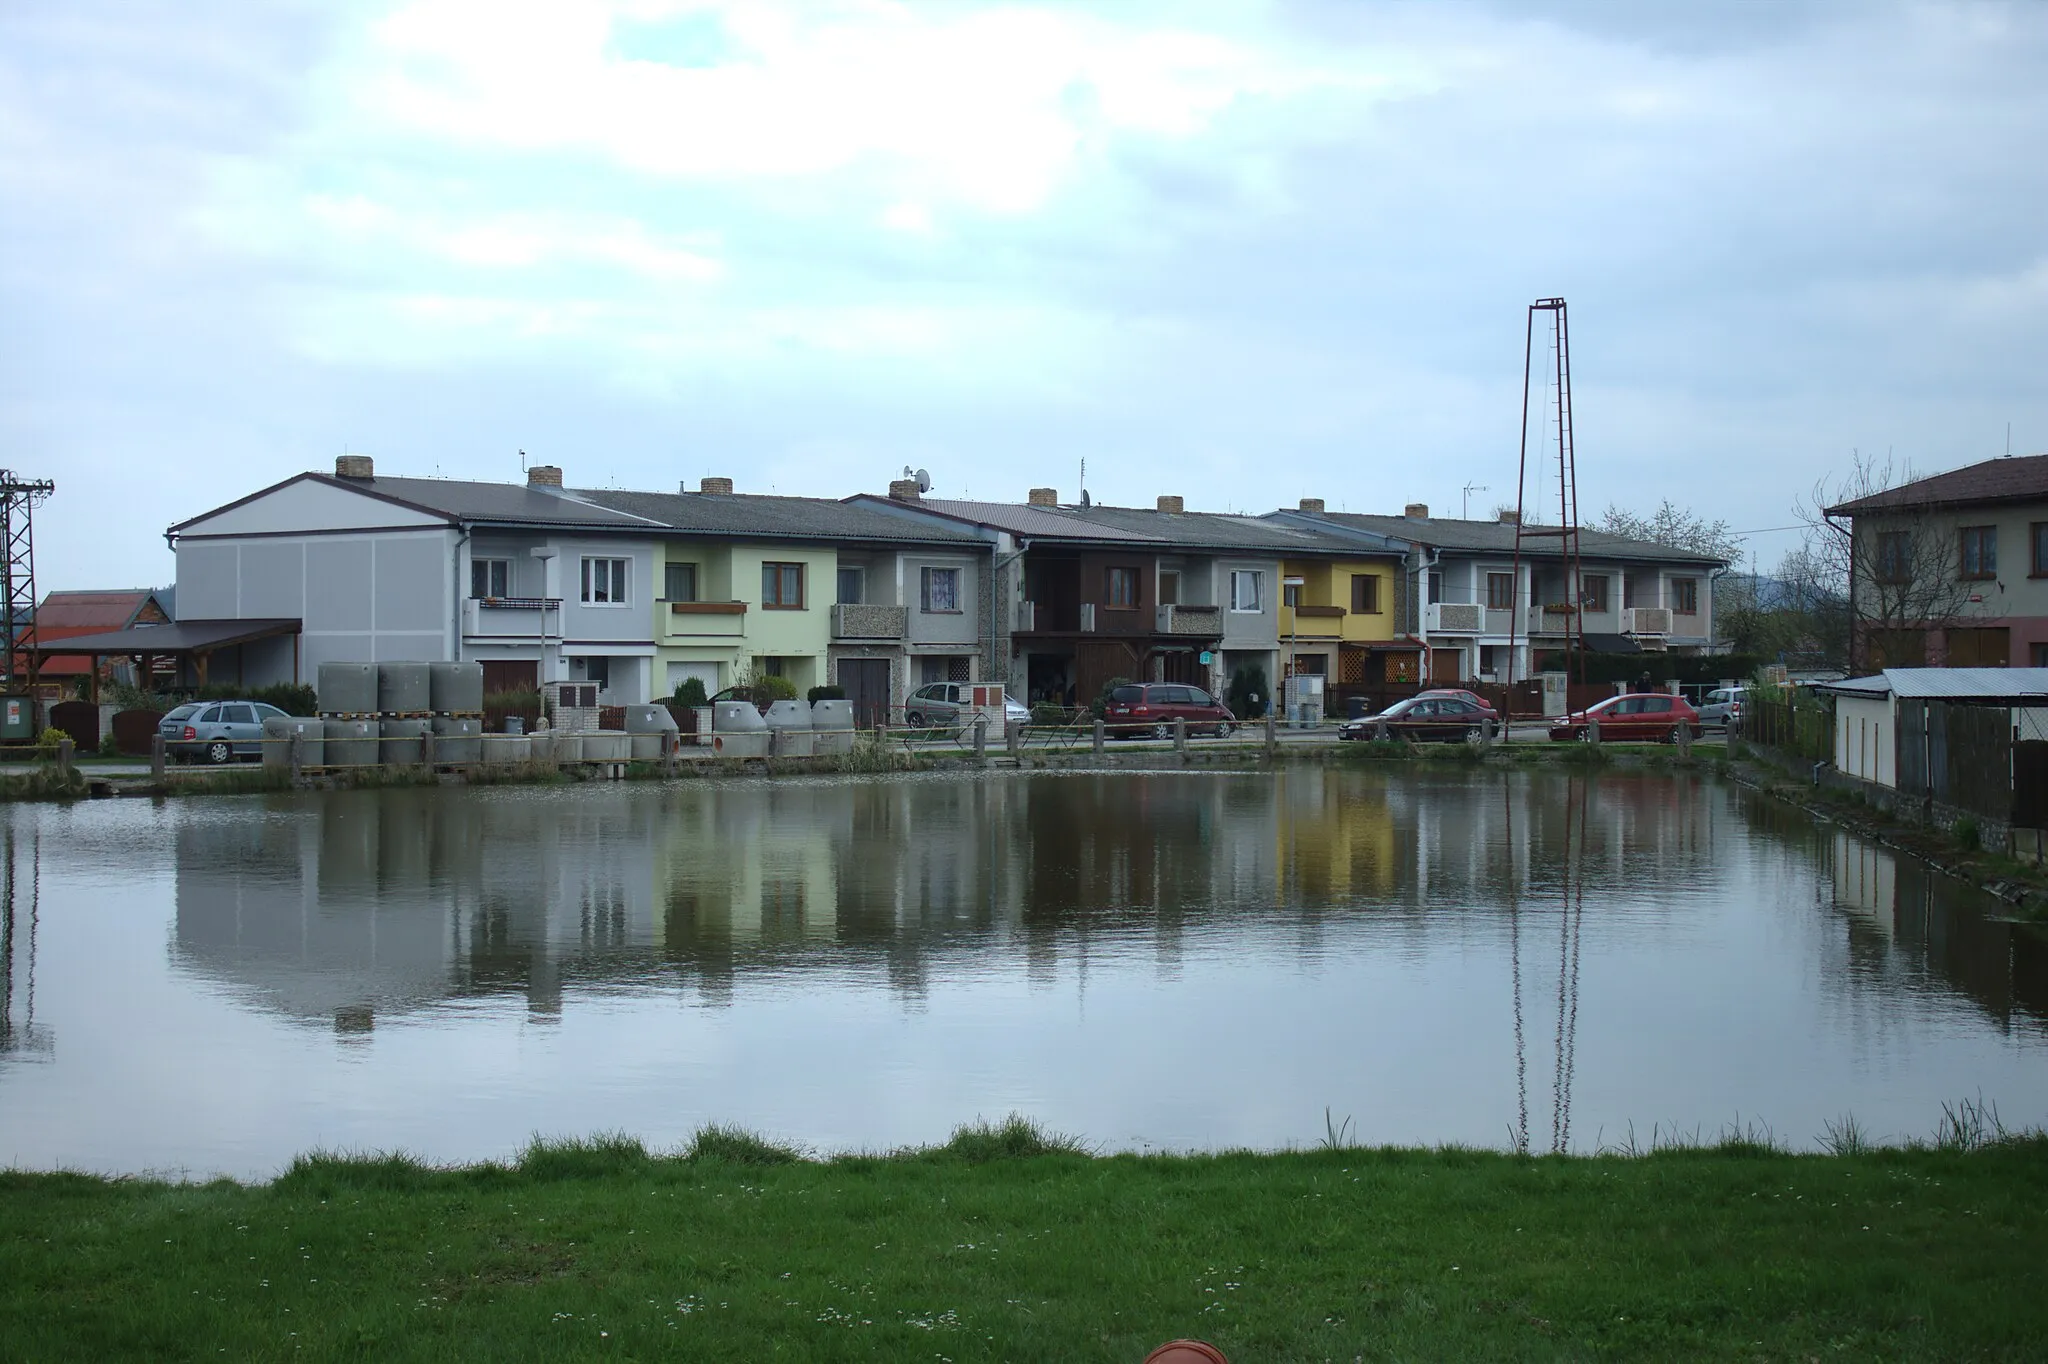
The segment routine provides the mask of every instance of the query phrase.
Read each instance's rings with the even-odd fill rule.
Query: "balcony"
[[[1341,636],[1343,619],[1348,612],[1341,606],[1304,604],[1290,608],[1293,617],[1289,634],[1295,637],[1306,636],[1314,638]]]
[[[1482,607],[1474,603],[1438,603],[1428,603],[1425,612],[1425,631],[1432,634],[1477,634],[1483,631],[1486,613]]]
[[[1213,605],[1183,605],[1173,604],[1156,607],[1156,631],[1161,634],[1210,638],[1221,638],[1221,610]]]
[[[559,633],[561,600],[553,598],[513,597],[470,597],[463,600],[463,633],[471,637],[490,637],[541,638],[544,624],[553,624]]]
[[[901,641],[907,633],[907,607],[850,603],[840,603],[832,607],[832,638],[840,640],[883,641]]]
[[[664,642],[686,641],[705,638],[724,639],[738,638],[744,634],[747,603],[738,601],[665,601],[658,604],[668,607],[663,622],[662,638]]]
[[[1672,610],[1662,607],[1635,607],[1622,609],[1622,633],[1634,636],[1668,636],[1672,631]]]
[[[1527,617],[1527,630],[1530,635],[1552,634],[1561,635],[1567,633],[1572,627],[1572,619],[1577,609],[1568,604],[1550,604],[1528,608]]]
[[[1017,603],[1013,628],[1015,632],[1026,633],[1036,631],[1036,602],[1025,600]]]

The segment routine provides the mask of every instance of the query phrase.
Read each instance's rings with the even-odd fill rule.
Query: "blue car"
[[[164,738],[168,754],[179,761],[203,760],[221,766],[240,758],[260,758],[264,719],[286,717],[286,712],[274,706],[249,700],[182,704],[166,714],[159,722],[159,733]]]

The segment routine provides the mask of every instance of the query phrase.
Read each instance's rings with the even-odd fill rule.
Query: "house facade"
[[[1846,524],[1849,535],[1849,584],[1853,619],[1852,656],[1857,668],[1932,666],[2048,667],[2048,454],[1985,461],[1826,508],[1827,517]]]
[[[1518,566],[1513,513],[1489,522],[1431,517],[1425,504],[1410,504],[1402,516],[1329,513],[1320,499],[1305,499],[1297,509],[1273,513],[1272,520],[1406,544],[1410,547],[1396,591],[1395,632],[1417,639],[1427,651],[1420,663],[1428,680],[1438,685],[1527,679],[1564,647],[1575,616],[1588,648],[1617,653],[1705,653],[1714,649],[1713,583],[1726,561],[1666,546],[1582,530],[1576,583],[1556,537],[1524,538]]]

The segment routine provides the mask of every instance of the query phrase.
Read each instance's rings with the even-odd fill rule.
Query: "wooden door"
[[[484,694],[517,691],[537,691],[539,686],[538,663],[532,660],[483,660],[481,664]]]
[[[888,659],[841,659],[838,664],[838,683],[852,704],[855,726],[861,728],[877,728],[888,724],[892,699],[890,695],[890,665]]]

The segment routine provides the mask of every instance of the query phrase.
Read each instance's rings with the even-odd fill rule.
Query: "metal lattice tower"
[[[0,470],[0,555],[4,555],[4,565],[0,565],[4,583],[4,622],[0,622],[0,641],[4,641],[4,667],[7,683],[16,683],[19,648],[25,636],[32,639],[37,603],[33,561],[33,508],[55,490],[53,481],[24,479],[7,470]],[[27,660],[27,683],[32,692],[40,668],[32,648]]]
[[[1519,596],[1525,540],[1558,539],[1566,600],[1570,609],[1565,613],[1565,647],[1568,678],[1575,671],[1583,681],[1582,581],[1574,448],[1567,305],[1563,298],[1546,298],[1529,305],[1525,335],[1525,376],[1517,492],[1517,519],[1511,599],[1508,681],[1513,683],[1515,653],[1521,624]],[[1526,499],[1530,459],[1529,424],[1536,319],[1538,312],[1549,312],[1555,399],[1553,411],[1543,414],[1547,425],[1554,426],[1558,479],[1559,518],[1556,526],[1530,526]],[[1534,594],[1532,568],[1531,614],[1541,608]],[[1542,443],[1548,444],[1551,431],[1543,432]],[[1548,457],[1539,448],[1538,461]]]

